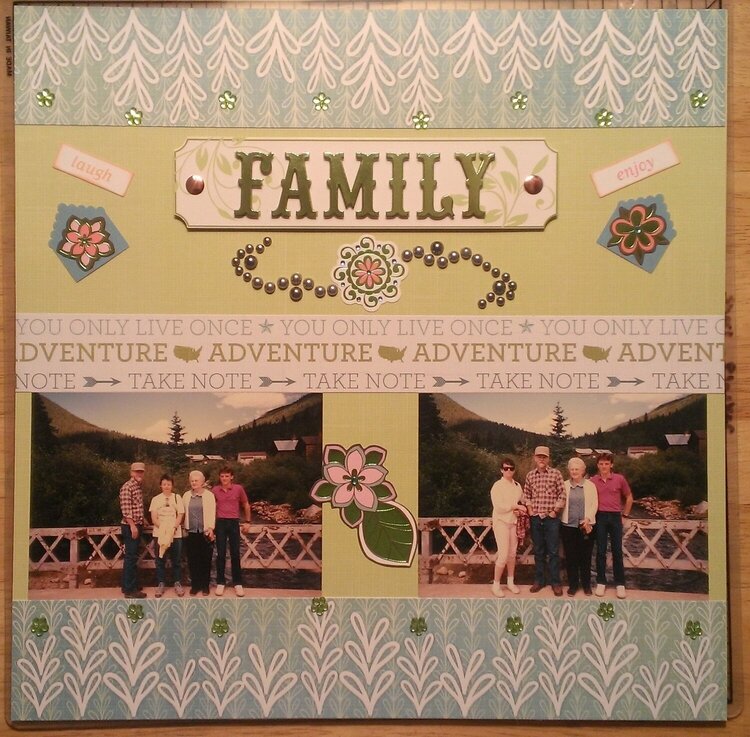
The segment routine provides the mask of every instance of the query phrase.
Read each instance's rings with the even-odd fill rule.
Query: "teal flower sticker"
[[[313,105],[315,110],[320,112],[328,110],[331,102],[331,98],[321,91],[319,94],[312,98]]]
[[[527,108],[528,96],[520,91],[516,91],[510,98],[511,105],[514,110],[524,110]]]
[[[688,620],[686,624],[684,632],[686,636],[693,640],[694,640],[703,635],[703,632],[699,621]]]
[[[412,116],[412,122],[415,129],[420,130],[428,128],[431,118],[429,114],[424,112],[420,110],[416,114]]]
[[[602,108],[596,113],[595,118],[598,127],[611,127],[613,122],[614,117],[613,113],[606,109]]]
[[[603,619],[606,622],[615,617],[614,607],[612,603],[601,603],[598,608],[597,615]]]
[[[230,91],[226,90],[219,97],[219,105],[222,110],[234,110],[237,99],[237,96]]]
[[[697,109],[702,109],[706,107],[708,103],[710,98],[708,94],[701,89],[693,91],[690,95],[690,101],[692,108]]]
[[[49,625],[46,617],[43,616],[33,619],[30,629],[31,633],[37,637],[41,637],[49,631]]]
[[[229,626],[226,618],[216,618],[213,622],[211,630],[212,633],[220,638],[229,633]]]
[[[128,606],[126,616],[132,623],[136,623],[144,618],[144,613],[143,606],[139,604],[132,604]]]
[[[351,305],[360,305],[369,311],[375,311],[384,303],[397,301],[400,297],[400,283],[406,275],[406,267],[395,254],[395,248],[392,244],[376,242],[372,237],[364,236],[359,243],[344,245],[339,251],[339,262],[332,272],[332,277],[338,283],[344,303]]]
[[[519,616],[512,616],[507,618],[506,623],[505,631],[515,637],[519,635],[524,629],[522,621]]]
[[[53,105],[55,98],[55,94],[48,89],[44,88],[36,94],[36,98],[39,106],[49,108]]]
[[[414,634],[419,637],[423,635],[427,630],[427,626],[426,622],[425,617],[415,617],[411,619],[410,628],[410,632]]]
[[[324,596],[319,597],[314,597],[310,608],[311,612],[312,612],[318,616],[322,616],[330,608]]]
[[[126,121],[129,126],[137,126],[141,125],[143,117],[143,113],[139,110],[132,106],[125,114]]]

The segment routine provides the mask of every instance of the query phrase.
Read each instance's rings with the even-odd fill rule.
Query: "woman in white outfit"
[[[493,508],[492,521],[493,530],[497,545],[497,555],[492,586],[493,595],[503,597],[504,593],[500,585],[500,578],[507,565],[507,589],[516,595],[521,590],[514,584],[514,576],[517,548],[517,516],[526,509],[520,502],[523,490],[521,486],[514,478],[515,464],[511,459],[506,458],[501,462],[502,476],[492,487],[490,494]]]

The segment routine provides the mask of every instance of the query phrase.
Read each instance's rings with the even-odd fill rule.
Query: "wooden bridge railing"
[[[87,571],[121,569],[123,558],[121,539],[121,527],[114,526],[57,528],[31,528],[29,536],[29,571],[61,571],[66,577],[71,588],[77,587],[79,574]],[[296,524],[270,525],[252,524],[248,533],[241,533],[241,557],[243,569],[268,569],[321,571],[321,524]],[[148,527],[143,535],[147,544],[141,547],[139,566],[143,568],[155,568],[154,553],[150,530]]]
[[[625,567],[640,569],[707,571],[707,520],[630,519],[625,522],[623,534],[623,550]],[[494,563],[496,552],[490,517],[456,517],[452,518],[419,518],[418,526],[420,533],[420,581],[430,583],[435,569],[444,564],[471,564]],[[518,561],[522,564],[534,564],[530,530],[518,553]]]

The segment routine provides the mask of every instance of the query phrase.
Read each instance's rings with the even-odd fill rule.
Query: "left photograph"
[[[45,599],[259,597],[314,596],[320,592],[322,567],[321,509],[308,494],[321,469],[322,395],[269,393],[50,394],[31,394],[31,422],[28,599]]]

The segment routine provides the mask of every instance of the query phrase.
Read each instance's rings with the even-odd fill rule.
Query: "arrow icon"
[[[469,383],[467,379],[461,378],[454,380],[449,380],[442,377],[436,376],[434,379],[434,387],[441,387],[447,384],[457,384],[462,386]]]
[[[610,376],[608,377],[609,383],[608,387],[616,387],[621,384],[632,384],[637,386],[645,382],[638,378],[630,380],[623,380],[616,377]]]
[[[261,383],[260,387],[265,387],[269,386],[273,384],[285,384],[288,386],[296,382],[290,378],[279,380],[274,380],[269,377],[261,376],[260,379]]]
[[[86,376],[88,377],[84,377],[84,388],[93,386],[97,384],[109,384],[114,386],[122,382],[114,378],[107,380],[101,380],[90,377]]]

